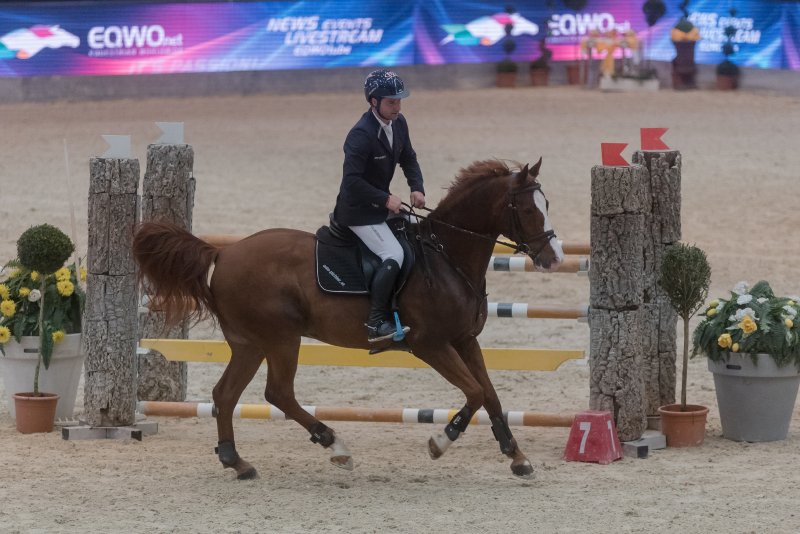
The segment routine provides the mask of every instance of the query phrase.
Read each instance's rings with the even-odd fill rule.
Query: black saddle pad
[[[327,292],[339,293],[362,294],[369,293],[361,263],[362,259],[358,243],[354,241],[348,243],[332,236],[329,227],[323,226],[317,232],[316,253],[316,276],[319,287]]]
[[[316,232],[316,276],[318,285],[324,292],[352,294],[368,294],[371,279],[381,263],[380,258],[373,253],[347,228],[332,223],[333,228],[324,225]],[[403,219],[392,219],[388,222],[404,251],[404,259],[397,285],[397,293],[401,290],[413,267],[415,254],[406,234],[408,223]]]

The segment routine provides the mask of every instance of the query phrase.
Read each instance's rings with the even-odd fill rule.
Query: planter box
[[[714,375],[716,393],[724,437],[736,441],[756,442],[781,440],[786,438],[800,383],[800,373],[795,365],[790,364],[779,368],[770,356],[765,354],[758,354],[754,365],[750,354],[730,353],[728,360],[716,362],[708,360],[708,368]]]
[[[69,419],[73,417],[75,402],[85,355],[81,352],[81,334],[69,334],[59,343],[54,346],[53,355],[49,369],[40,368],[39,385],[40,391],[60,395],[55,418],[62,419]],[[0,373],[3,377],[7,405],[12,418],[16,418],[15,404],[13,394],[32,391],[36,365],[38,358],[39,336],[23,336],[19,344],[13,339],[5,344],[5,358],[0,353]]]

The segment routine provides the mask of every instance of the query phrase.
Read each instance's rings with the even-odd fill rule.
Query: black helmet
[[[410,95],[410,92],[405,89],[402,79],[394,72],[386,69],[381,69],[370,72],[364,83],[364,92],[368,103],[372,97],[380,99],[384,97],[402,99]]]

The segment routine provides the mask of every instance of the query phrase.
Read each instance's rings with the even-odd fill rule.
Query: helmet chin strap
[[[377,115],[387,122],[391,122],[391,118],[386,117],[382,114],[380,109],[380,105],[382,101],[382,97],[371,97],[376,99],[377,104],[376,106],[372,106],[375,111],[376,111]]]

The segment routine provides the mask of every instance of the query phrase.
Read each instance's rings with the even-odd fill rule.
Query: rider
[[[369,343],[391,338],[395,331],[391,316],[390,304],[396,280],[403,262],[403,250],[386,223],[389,214],[399,214],[402,201],[388,190],[397,164],[401,166],[411,190],[410,203],[415,208],[424,208],[425,200],[422,175],[409,135],[406,119],[400,114],[401,100],[409,95],[400,77],[390,70],[380,69],[369,73],[364,84],[364,93],[370,107],[348,133],[344,146],[343,176],[334,212],[334,221],[349,227],[364,244],[383,261],[374,276],[371,287],[371,308],[366,324]]]

